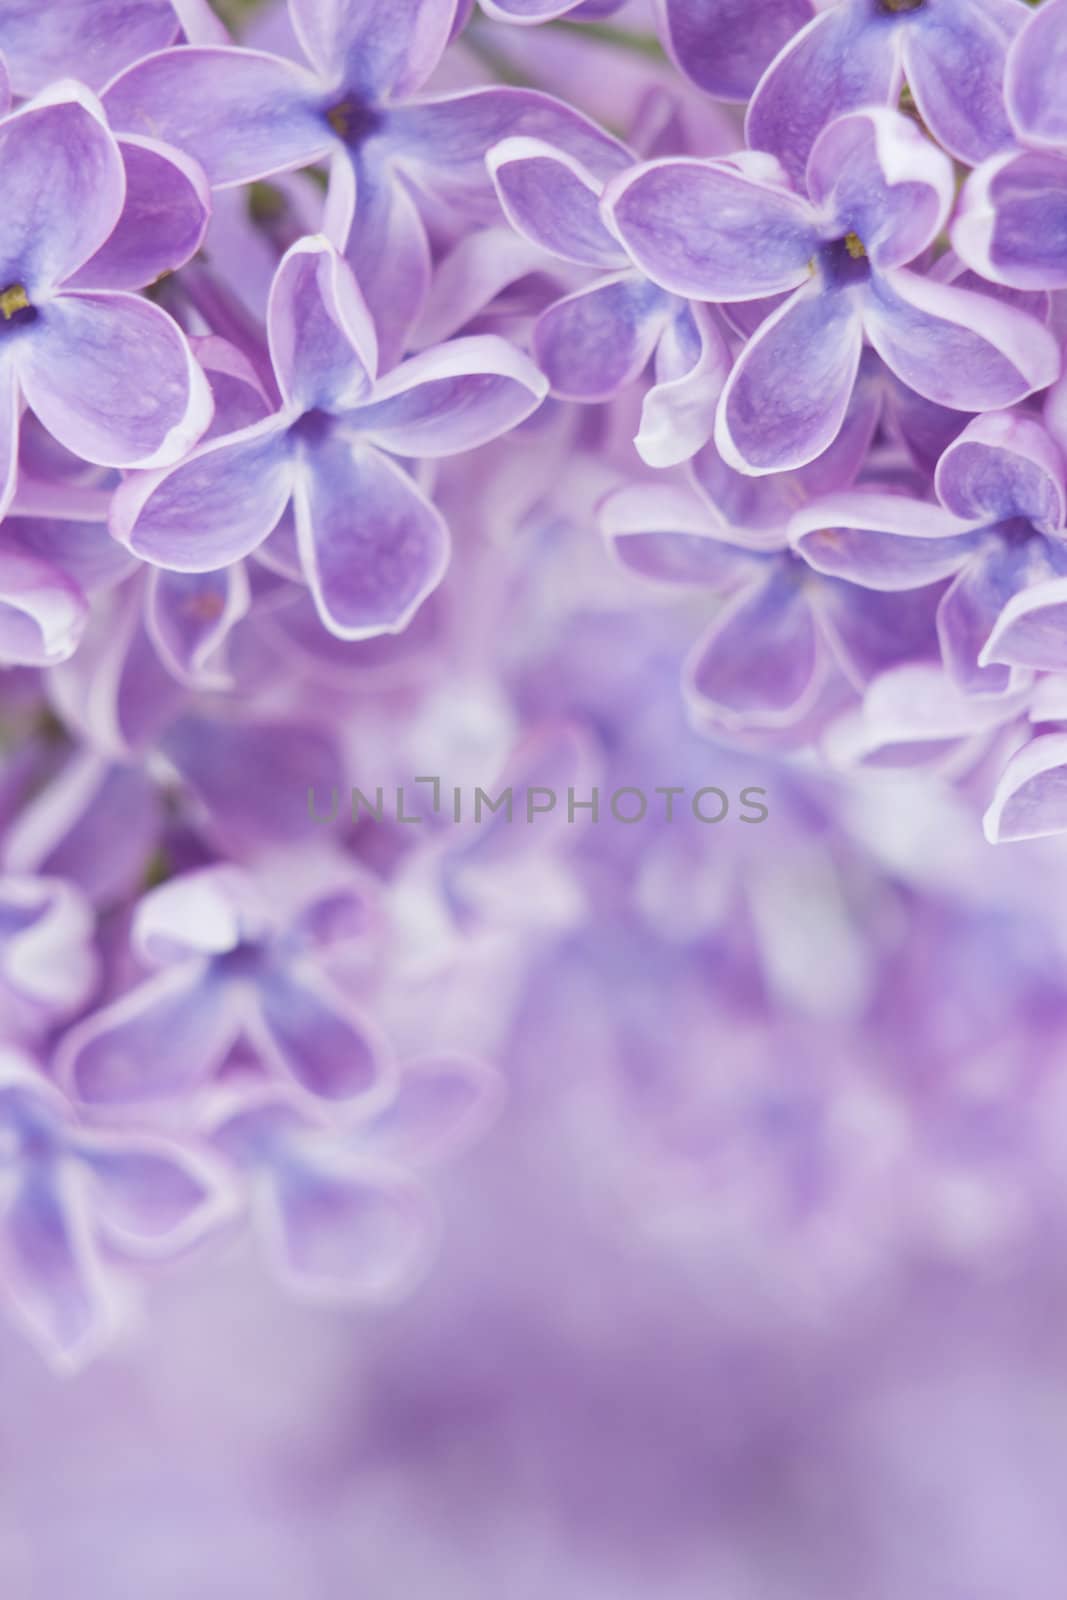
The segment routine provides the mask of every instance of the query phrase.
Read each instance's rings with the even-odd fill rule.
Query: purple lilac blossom
[[[9,1445],[0,1464],[0,1592],[17,1600],[114,1600],[116,1577],[157,1599],[644,1600],[1061,1600],[1067,1007],[1067,178],[1067,0],[624,0],[0,0],[0,1388]]]

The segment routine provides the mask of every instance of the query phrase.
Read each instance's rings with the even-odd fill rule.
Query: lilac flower
[[[717,529],[700,501],[688,492],[641,485],[619,490],[604,501],[601,524],[620,560],[644,577],[705,591],[720,602],[708,627],[691,651],[683,676],[688,697],[698,703],[705,729],[749,736],[795,728],[805,742],[856,693],[888,667],[931,651],[937,591],[879,593],[833,578],[814,578],[790,548],[784,527],[760,535],[757,545],[742,543],[740,530]]]
[[[78,1124],[62,1095],[22,1056],[0,1051],[0,1286],[46,1358],[61,1372],[83,1366],[116,1331],[122,1307],[113,1259],[160,1258],[186,1249],[233,1212],[233,1198],[222,1164],[194,1147],[139,1132],[112,1132]]]
[[[757,85],[745,117],[748,144],[776,155],[794,178],[801,178],[818,134],[833,118],[868,104],[896,105],[905,77],[927,128],[949,154],[972,165],[1012,143],[1012,132],[1003,103],[1006,50],[1028,17],[1027,8],[1017,0],[838,0],[823,10],[786,44]]]
[[[507,134],[524,133],[560,141],[602,175],[619,147],[588,120],[547,95],[512,88],[487,88],[439,98],[413,99],[433,72],[453,32],[457,0],[403,0],[384,26],[376,0],[290,0],[290,18],[312,69],[261,52],[228,48],[185,48],[148,56],[115,80],[105,94],[108,114],[116,129],[152,134],[194,154],[216,186],[241,183],[333,157],[330,236],[346,247],[375,320],[384,371],[401,355],[429,283],[431,262],[426,230],[412,192],[434,207],[457,206],[465,217],[493,207],[484,169],[485,150]]]
[[[127,292],[131,257],[138,253],[137,230],[128,233],[120,226],[128,183],[121,153],[92,95],[75,83],[56,85],[0,122],[0,160],[9,174],[0,255],[0,511],[10,506],[15,486],[21,394],[50,433],[83,459],[113,466],[166,464],[180,458],[204,429],[211,415],[208,388],[179,329],[159,308]],[[190,179],[169,158],[146,145],[132,153],[142,179],[154,182],[174,174],[184,196]]]
[[[236,867],[224,865],[182,875],[148,894],[138,905],[132,935],[138,956],[157,973],[71,1030],[61,1044],[57,1069],[79,1100],[103,1106],[178,1095],[212,1078],[240,1037],[250,1040],[265,1063],[294,1077],[308,1092],[334,1101],[369,1093],[381,1077],[381,1047],[368,1021],[329,979],[325,966],[353,946],[366,949],[368,914],[365,898],[349,887],[311,901],[288,923],[280,921],[262,890]]]
[[[536,320],[532,341],[534,357],[558,397],[588,402],[612,399],[654,359],[656,382],[644,400],[636,448],[649,465],[668,466],[688,458],[708,437],[728,362],[725,341],[708,312],[660,289],[629,267],[627,256],[600,219],[598,201],[605,187],[575,157],[540,140],[513,137],[490,149],[486,160],[505,214],[521,235],[560,257],[608,274],[548,307]],[[615,174],[628,164],[621,154]]]
[[[937,463],[936,486],[942,507],[860,491],[816,501],[795,516],[789,532],[795,547],[817,570],[891,593],[954,577],[938,607],[937,626],[944,662],[955,685],[969,692],[995,694],[1016,691],[1033,671],[1062,671],[1067,665],[1067,522],[1063,459],[1055,443],[1037,420],[1024,413],[991,413],[973,420]]]
[[[433,1200],[421,1173],[483,1136],[499,1109],[502,1085],[492,1069],[470,1057],[443,1056],[412,1061],[402,1069],[395,1094],[384,1110],[344,1127],[325,1119],[314,1107],[279,1089],[228,1091],[210,1117],[212,1141],[247,1177],[247,1192],[258,1230],[280,1282],[293,1294],[319,1302],[385,1302],[405,1295],[425,1272],[436,1244],[437,1222]]]
[[[841,427],[854,386],[865,335],[892,372],[929,401],[973,412],[1008,405],[1054,381],[1061,362],[1056,340],[1039,322],[1013,306],[905,269],[930,246],[946,220],[954,195],[951,163],[900,113],[872,108],[840,118],[823,131],[812,150],[807,172],[808,201],[770,180],[757,157],[728,162],[664,161],[651,163],[609,184],[605,205],[612,224],[639,268],[670,292],[727,303],[787,292],[790,296],[759,325],[732,370],[719,402],[714,435],[727,464],[750,473],[770,473],[812,461],[833,442]]]
[[[292,502],[299,559],[325,625],[340,637],[355,639],[402,629],[445,572],[449,534],[439,513],[391,456],[440,457],[470,449],[514,426],[538,406],[547,386],[530,361],[502,340],[490,337],[457,340],[413,358],[376,382],[374,332],[349,267],[325,239],[311,237],[287,251],[274,282],[269,313],[269,342],[283,405],[266,420],[203,446],[173,472],[128,479],[113,501],[112,530],[146,561],[181,572],[213,572],[252,552],[271,534]]]
[[[1067,288],[1067,119],[1062,112],[1062,79],[1067,67],[1067,4],[1054,0],[1032,14],[1010,49],[1005,70],[1005,100],[1017,147],[989,157],[966,181],[952,232],[953,245],[969,266],[992,281],[1020,289]]]

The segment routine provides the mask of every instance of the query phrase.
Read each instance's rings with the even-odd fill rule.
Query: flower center
[[[828,242],[822,246],[818,254],[817,263],[828,287],[836,288],[845,287],[866,281],[869,276],[870,268],[865,245],[856,232],[850,230],[842,237]]]
[[[375,107],[369,106],[353,96],[347,96],[326,110],[326,119],[332,129],[348,147],[356,148],[375,132],[381,123],[381,116]]]
[[[925,5],[925,0],[877,0],[878,8],[889,15],[905,14],[919,10]]]
[[[11,326],[18,326],[33,321],[37,315],[36,309],[31,305],[25,286],[14,283],[0,291],[0,335]]]

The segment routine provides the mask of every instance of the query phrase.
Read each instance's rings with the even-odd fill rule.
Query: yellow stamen
[[[19,284],[14,284],[0,292],[0,312],[6,320],[10,320],[18,311],[30,309],[30,302],[24,287]]]
[[[853,259],[859,260],[866,257],[866,251],[862,241],[853,230],[846,234],[844,242],[849,255]]]

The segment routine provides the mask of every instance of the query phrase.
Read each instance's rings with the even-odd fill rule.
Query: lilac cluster
[[[657,0],[654,14],[591,0],[312,0],[212,9],[205,0],[0,1],[0,1286],[32,1336],[60,1368],[79,1366],[123,1325],[146,1264],[252,1222],[280,1279],[299,1295],[373,1303],[408,1292],[430,1260],[437,1230],[430,1171],[485,1132],[503,1105],[501,1067],[560,1047],[589,1068],[587,1101],[614,1153],[601,1175],[647,1220],[693,1202],[702,1228],[729,1188],[751,1267],[802,1232],[833,1283],[855,1279],[850,1241],[906,1180],[914,1197],[877,1246],[961,1245],[945,1168],[961,1169],[971,1235],[1003,1237],[998,1167],[970,1137],[972,1088],[947,1064],[1003,1048],[999,1080],[1030,1155],[1047,1089],[1015,1057],[1056,1044],[1063,993],[1016,934],[1039,875],[1061,871],[1057,839],[1014,876],[990,865],[989,842],[1067,834],[1067,110],[1067,0],[832,0]],[[766,827],[617,826],[611,817],[450,821],[430,799],[400,827],[306,799],[430,783],[450,792],[759,794]],[[965,1028],[953,1014],[994,952],[1013,961],[1011,999]],[[936,1093],[896,1070],[918,1048],[946,1071]],[[708,1040],[730,1043],[738,1081],[704,1072]],[[956,949],[938,969],[945,1013],[932,1030],[930,950]],[[876,1122],[883,1143],[859,1157],[842,1130]],[[867,1081],[847,1080],[858,1037],[869,1045]],[[887,820],[908,807],[933,820],[907,833]],[[818,951],[797,912],[816,906]]]

